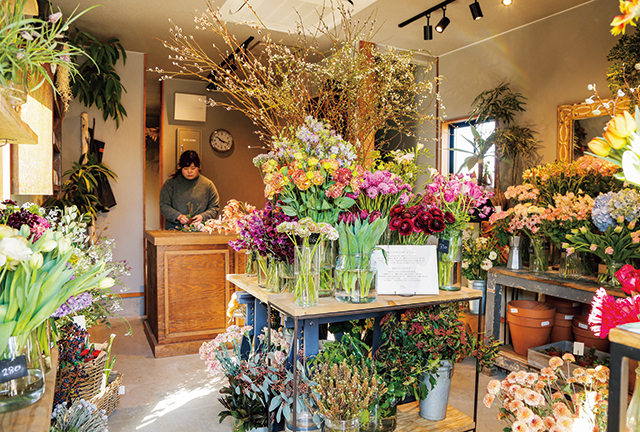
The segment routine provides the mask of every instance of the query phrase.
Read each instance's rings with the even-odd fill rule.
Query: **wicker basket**
[[[81,365],[84,379],[78,379],[76,374],[72,373],[75,366],[71,365],[59,369],[56,379],[56,391],[64,391],[62,383],[66,381],[71,381],[67,389],[68,393],[62,396],[61,400],[72,401],[79,398],[89,400],[100,393],[103,377],[104,368],[108,357],[106,352],[102,351],[96,359]]]
[[[89,401],[93,404],[100,410],[104,410],[106,415],[109,416],[116,408],[120,402],[120,394],[119,390],[123,380],[122,374],[116,371],[112,371],[109,377],[109,381],[104,392],[97,395]]]

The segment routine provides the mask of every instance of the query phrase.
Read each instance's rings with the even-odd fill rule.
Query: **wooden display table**
[[[53,348],[51,355],[51,370],[45,375],[45,392],[41,399],[31,405],[20,410],[0,414],[0,431],[5,432],[49,432],[51,421],[51,415],[53,408],[53,402],[55,390],[56,376],[58,365],[58,348]]]
[[[233,288],[226,279],[227,273],[238,273],[238,266],[243,265],[237,254],[228,245],[228,240],[235,238],[230,236],[202,233],[184,233],[176,231],[146,231],[145,236],[146,256],[145,305],[147,318],[144,322],[145,333],[155,357],[164,357],[196,353],[204,341],[208,341],[225,330],[227,325],[226,310]]]
[[[254,299],[254,304],[248,310],[247,322],[256,329],[262,329],[269,321],[271,308],[275,309],[288,316],[293,322],[294,334],[291,353],[298,352],[297,342],[301,336],[304,340],[304,357],[315,356],[318,352],[319,324],[348,321],[366,318],[375,318],[373,350],[376,349],[380,331],[379,320],[389,312],[438,304],[482,299],[482,292],[465,287],[458,291],[441,291],[436,295],[416,295],[412,296],[380,295],[375,302],[355,304],[339,302],[333,297],[320,298],[317,306],[307,308],[294,305],[293,293],[272,294],[259,287],[255,279],[236,274],[227,275],[227,279]],[[457,432],[475,430],[475,421],[450,407],[447,411],[447,418],[441,422],[432,422],[419,418],[416,408],[410,405],[399,407],[398,422],[398,431],[424,431],[449,430]],[[478,373],[476,373],[474,396],[474,419],[477,413]],[[297,368],[293,367],[294,383],[297,378]],[[294,407],[293,412],[293,423],[296,423]],[[294,384],[293,400],[296,400]]]

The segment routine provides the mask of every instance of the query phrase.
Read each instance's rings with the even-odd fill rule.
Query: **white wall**
[[[440,71],[444,78],[441,89],[448,119],[454,119],[467,116],[472,102],[480,92],[494,88],[503,81],[510,83],[513,90],[520,92],[527,98],[526,111],[519,119],[538,133],[537,137],[544,147],[541,152],[545,162],[555,161],[556,156],[557,130],[557,105],[581,102],[592,94],[587,88],[588,83],[596,83],[602,97],[609,97],[606,83],[607,55],[618,39],[610,34],[610,23],[613,17],[619,14],[618,2],[613,0],[597,0],[464,49],[440,56]]]
[[[90,126],[96,118],[95,138],[106,143],[103,160],[118,176],[117,181],[110,181],[117,203],[108,213],[102,213],[99,217],[97,223],[98,228],[107,226],[106,233],[117,241],[113,259],[117,261],[125,260],[131,268],[131,275],[122,279],[128,287],[130,293],[144,292],[143,219],[143,204],[144,94],[144,53],[127,52],[126,66],[119,63],[116,69],[127,92],[122,95],[122,103],[128,114],[117,130],[115,120],[102,121],[102,114],[95,106],[89,109],[76,101],[72,101],[63,124],[63,151],[62,155],[63,171],[69,169],[73,161],[78,161],[80,154],[80,114],[86,111],[89,115]],[[124,315],[141,315],[143,311],[143,297],[126,298]]]

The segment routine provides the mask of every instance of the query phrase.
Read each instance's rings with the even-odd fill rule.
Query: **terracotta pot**
[[[583,342],[585,346],[585,350],[588,348],[595,347],[598,351],[609,352],[609,340],[598,337],[591,331],[586,324],[579,322],[574,321],[572,327],[575,341]],[[587,326],[587,330],[583,327]]]
[[[553,320],[556,312],[555,307],[538,301],[526,300],[515,300],[508,303],[507,311],[512,315],[527,318],[532,318],[544,320]]]
[[[573,316],[582,314],[581,313],[581,306],[573,307],[556,306],[556,313],[558,313],[566,315],[573,315]]]
[[[573,341],[572,320],[574,316],[572,315],[567,315],[563,313],[556,313],[555,316],[554,325],[551,334],[551,343],[562,341]]]
[[[513,314],[508,311],[507,317],[514,351],[519,355],[526,356],[528,349],[541,346],[547,344],[554,324],[554,317],[541,319],[522,317]]]
[[[564,308],[579,308],[581,303],[575,301],[558,297],[550,296],[546,296],[545,299],[546,303],[554,306]]]

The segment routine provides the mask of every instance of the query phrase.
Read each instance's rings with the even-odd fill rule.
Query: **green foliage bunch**
[[[640,71],[635,66],[640,63],[640,32],[637,28],[633,34],[625,34],[620,37],[616,45],[612,48],[606,58],[610,63],[607,73],[607,81],[609,89],[612,95],[618,94],[619,89],[631,96],[631,100],[632,106],[637,104],[637,98],[636,94],[627,90],[640,87]]]
[[[74,80],[72,87],[73,96],[87,107],[95,106],[102,111],[104,121],[111,117],[115,121],[118,128],[120,123],[128,114],[121,102],[122,98],[122,93],[126,91],[115,68],[121,56],[123,65],[126,64],[126,53],[118,39],[113,38],[105,43],[101,42],[87,32],[79,31],[71,41],[75,46],[86,50],[88,56],[83,62],[78,64],[77,68],[82,78]]]

